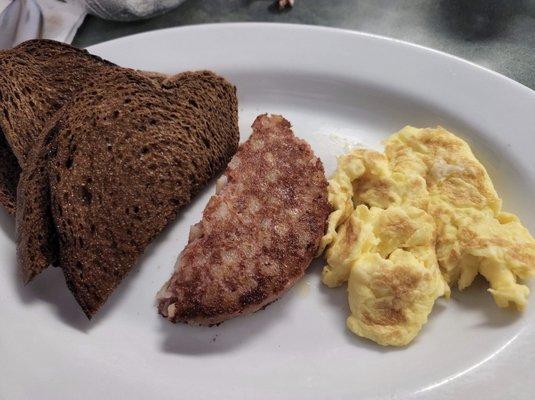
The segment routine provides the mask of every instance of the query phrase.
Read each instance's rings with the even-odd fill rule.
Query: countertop
[[[296,0],[294,8],[280,12],[271,7],[272,1],[262,0],[186,0],[183,4],[166,14],[146,20],[131,22],[106,21],[92,16],[87,17],[74,39],[74,45],[84,47],[118,37],[155,29],[204,23],[250,21],[280,22],[330,26],[372,33],[412,42],[456,55],[501,73],[535,90],[535,0],[326,0]]]

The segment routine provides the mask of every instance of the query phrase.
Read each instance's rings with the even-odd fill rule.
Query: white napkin
[[[53,0],[37,0],[41,8],[43,15],[43,29],[41,38],[51,39],[67,43],[71,43],[78,29],[82,23],[86,15],[85,6],[76,1],[70,0],[63,1]]]
[[[71,43],[77,30],[88,12],[105,19],[123,21],[128,21],[147,18],[162,14],[182,3],[185,0],[0,0],[0,49],[10,48],[26,40],[37,38],[51,39],[64,42]]]
[[[10,48],[26,40],[37,38],[50,39],[68,43],[72,42],[75,34],[86,15],[85,7],[74,0],[59,1],[55,0],[0,0],[0,49]]]

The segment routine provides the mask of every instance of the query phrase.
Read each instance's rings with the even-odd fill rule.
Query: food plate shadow
[[[50,267],[34,278],[33,281],[26,285],[23,284],[15,261],[13,262],[14,270],[13,276],[19,296],[24,303],[43,302],[47,303],[50,309],[50,314],[55,314],[64,322],[68,325],[82,332],[86,332],[90,329],[94,322],[87,319],[83,312],[66,286],[64,277],[60,268]]]
[[[115,309],[120,305],[121,301],[128,292],[129,287],[142,267],[151,268],[145,262],[157,249],[158,245],[166,240],[173,224],[178,223],[190,205],[182,209],[173,223],[169,224],[147,248],[138,261],[136,266],[121,283],[108,300],[92,319],[88,320],[67,287],[62,272],[61,268],[49,267],[28,284],[24,285],[20,276],[15,255],[12,264],[14,273],[12,274],[19,296],[24,303],[31,303],[37,301],[48,303],[52,311],[64,322],[74,328],[85,333],[88,332],[104,320]]]
[[[194,197],[191,203],[182,208],[178,213],[175,219],[164,228],[152,242],[148,245],[143,253],[139,258],[135,266],[123,280],[99,312],[95,316],[92,320],[92,326],[97,324],[116,308],[120,307],[122,300],[127,294],[132,283],[136,278],[142,268],[154,268],[156,265],[151,265],[147,262],[158,250],[159,246],[169,240],[169,236],[174,225],[180,223],[184,216],[193,205],[196,199],[202,196],[215,181],[214,179]]]
[[[100,310],[95,314],[91,320],[87,318],[69,290],[66,284],[61,268],[55,267],[50,267],[39,275],[35,277],[33,281],[26,285],[22,283],[18,269],[15,267],[15,273],[13,274],[19,295],[23,302],[30,303],[37,301],[48,303],[51,309],[63,322],[80,331],[86,333],[98,325],[113,310],[128,291],[128,286],[139,270],[139,265],[123,281],[118,288]],[[14,261],[13,265],[17,265]]]
[[[230,352],[241,347],[246,346],[268,334],[270,329],[276,328],[277,324],[284,323],[287,310],[290,302],[299,300],[295,286],[289,293],[273,303],[251,315],[240,316],[227,321],[219,325],[210,327],[189,325],[179,323],[173,324],[161,317],[161,330],[164,336],[161,346],[163,352],[198,356]]]
[[[321,293],[330,307],[334,308],[333,313],[337,315],[337,319],[336,323],[340,330],[344,332],[343,337],[350,345],[359,347],[371,352],[380,353],[387,353],[399,351],[406,349],[408,347],[383,346],[379,345],[368,339],[360,337],[352,333],[346,326],[346,320],[350,313],[347,297],[347,284],[345,283],[337,288],[329,288],[319,280],[318,284],[320,293]],[[434,318],[445,310],[447,305],[439,302],[434,305],[428,324],[432,322]],[[417,336],[409,346],[414,346],[420,338]],[[425,331],[426,326],[422,327]]]
[[[319,280],[317,285],[320,293],[325,300],[329,306],[333,308],[333,312],[338,316],[338,321],[336,322],[340,327],[345,327],[345,323],[346,319],[350,312],[347,297],[347,284],[343,283],[340,287],[334,288],[329,288]]]
[[[500,308],[496,305],[491,294],[487,291],[488,283],[483,277],[478,276],[470,287],[462,291],[456,289],[452,290],[452,299],[449,300],[459,302],[460,307],[465,309],[470,312],[474,312],[479,314],[484,318],[476,318],[475,327],[479,327],[500,328],[508,326],[522,319],[522,313],[514,309],[514,307]]]
[[[180,211],[176,219],[172,222],[158,234],[157,238],[150,243],[137,261],[135,266],[121,282],[104,305],[95,315],[92,319],[92,325],[98,324],[102,319],[106,319],[107,315],[116,309],[121,307],[124,297],[126,297],[130,289],[130,287],[139,274],[141,268],[155,268],[155,265],[152,265],[146,261],[151,258],[153,254],[157,252],[159,246],[167,240],[169,240],[169,235],[174,224],[179,223],[185,210],[189,207],[189,205]]]
[[[9,215],[5,209],[1,209],[0,212],[0,230],[2,230],[10,240],[15,241],[16,239],[16,235],[15,220],[14,216]]]

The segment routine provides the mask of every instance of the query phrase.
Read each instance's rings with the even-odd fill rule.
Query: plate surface
[[[348,313],[345,289],[328,289],[320,284],[321,259],[313,264],[303,280],[282,299],[252,316],[234,319],[214,328],[175,326],[158,317],[154,305],[155,293],[169,276],[179,252],[186,243],[189,226],[197,221],[214,187],[208,187],[150,247],[138,265],[92,322],[87,322],[68,291],[57,268],[47,271],[25,288],[17,278],[13,220],[0,213],[0,358],[0,399],[113,398],[142,399],[154,398],[357,399],[374,398],[439,399],[462,396],[471,399],[532,398],[535,387],[535,298],[523,314],[497,308],[481,282],[463,293],[454,290],[451,301],[438,300],[428,323],[413,344],[404,349],[386,349],[350,334],[343,324]],[[219,24],[163,30],[127,37],[93,46],[89,50],[120,65],[168,73],[197,69],[214,69],[238,86],[242,141],[249,135],[254,116],[266,112],[282,114],[291,121],[297,135],[309,141],[331,174],[336,158],[349,142],[380,148],[380,141],[407,124],[423,127],[440,124],[464,137],[488,169],[507,210],[517,213],[530,230],[535,233],[535,156],[535,92],[507,78],[457,58],[436,51],[385,38],[326,28],[269,24]]]

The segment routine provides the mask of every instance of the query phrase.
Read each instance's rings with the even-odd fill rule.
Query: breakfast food
[[[31,161],[22,172],[17,209],[19,261],[28,280],[54,260],[63,270],[67,284],[89,319],[97,311],[134,265],[147,246],[207,182],[225,166],[236,150],[239,138],[237,122],[237,101],[235,87],[211,72],[187,72],[162,80],[154,80],[132,70],[118,69],[99,74],[50,120],[46,130],[30,154]]]
[[[26,285],[36,276],[51,265],[57,265],[59,252],[56,226],[50,211],[50,190],[49,185],[48,162],[52,154],[51,144],[57,133],[56,125],[62,113],[57,113],[44,128],[43,133],[37,140],[28,156],[28,165],[20,176],[17,190],[16,203],[16,236],[18,262],[23,281]]]
[[[21,168],[25,165],[27,156],[49,118],[58,110],[84,85],[91,81],[101,68],[111,68],[113,64],[74,47],[50,40],[29,40],[10,50],[0,51],[0,204],[11,214],[15,214],[16,190]]]
[[[529,289],[520,282],[535,274],[535,241],[514,215],[501,211],[501,202],[484,167],[478,162],[465,142],[443,128],[425,129],[407,127],[387,139],[385,154],[369,150],[357,149],[339,159],[339,167],[329,184],[329,200],[334,209],[329,218],[328,230],[322,241],[328,263],[323,272],[323,282],[332,288],[347,281],[351,314],[347,321],[348,328],[358,335],[369,338],[383,345],[406,345],[413,339],[426,321],[436,298],[449,295],[449,286],[457,284],[461,290],[470,285],[478,272],[490,282],[490,291],[499,307],[506,307],[512,304],[521,309],[525,306]]]
[[[179,256],[174,273],[158,294],[158,311],[172,322],[182,322],[205,325],[217,324],[227,319],[257,311],[280,297],[301,277],[317,252],[330,208],[327,201],[326,181],[322,164],[307,143],[294,136],[290,123],[280,116],[261,115],[254,121],[252,136],[240,147],[218,184],[217,194],[211,198],[204,211],[202,221],[192,227],[188,244]]]
[[[414,207],[391,206],[386,209],[359,205],[340,230],[339,234],[329,250],[328,259],[332,266],[341,261],[346,265],[351,265],[352,269],[345,280],[348,280],[348,297],[351,314],[347,321],[350,330],[362,336],[370,338],[381,344],[402,345],[411,341],[417,334],[425,323],[435,301],[439,297],[449,293],[449,289],[441,276],[434,249],[435,239],[435,228],[433,220],[425,211]],[[327,270],[323,279],[327,285],[332,284],[332,276]],[[352,257],[343,257],[351,253]]]
[[[1,123],[0,126],[0,204],[8,213],[12,214],[15,212],[16,204],[16,190],[20,174],[20,168],[17,160],[6,141],[2,132]]]
[[[489,290],[498,306],[524,309],[530,291],[524,281],[535,274],[535,240],[514,215],[502,211],[500,200],[488,175],[465,142],[442,128],[422,129],[407,127],[387,139],[384,153],[359,148],[340,158],[337,172],[330,181],[328,193],[322,165],[308,144],[294,136],[290,123],[280,116],[260,115],[253,124],[253,134],[233,158],[205,210],[201,221],[191,228],[189,242],[178,258],[174,273],[158,294],[158,312],[172,322],[211,325],[259,310],[279,298],[301,278],[313,257],[326,248],[327,263],[321,279],[329,288],[347,283],[350,313],[346,325],[353,332],[383,345],[406,346],[424,328],[437,298],[450,296],[450,287],[468,288],[479,273],[489,282]],[[238,147],[237,104],[235,87],[211,72],[187,72],[172,77],[122,68],[69,45],[38,39],[0,53],[0,202],[11,214],[16,211],[18,259],[25,284],[51,264],[61,267],[70,290],[89,319],[97,312],[136,263],[151,241],[174,219],[181,208],[228,163]],[[330,212],[326,235],[323,231]]]
[[[467,143],[442,128],[432,129],[419,129],[407,127],[389,139],[386,146],[386,156],[395,163],[394,168],[401,173],[417,170],[426,179],[429,196],[428,212],[434,217],[437,227],[437,237],[436,254],[444,276],[449,285],[457,284],[462,290],[471,284],[478,273],[484,276],[491,286],[489,290],[498,306],[505,307],[512,305],[521,310],[526,306],[529,289],[522,282],[535,274],[535,241],[516,216],[502,211],[502,204],[485,169],[474,156]]]
[[[323,240],[323,244],[330,244],[325,254],[328,264],[323,271],[323,282],[330,287],[336,287],[348,281],[348,297],[351,313],[347,321],[348,328],[358,335],[369,338],[380,344],[401,346],[410,342],[418,333],[424,325],[436,299],[441,296],[449,294],[449,287],[443,280],[435,254],[436,229],[433,218],[418,206],[425,206],[425,182],[417,177],[392,175],[386,158],[383,154],[373,151],[358,149],[339,159],[338,169],[329,183],[329,200],[335,209],[329,218],[329,229]]]

